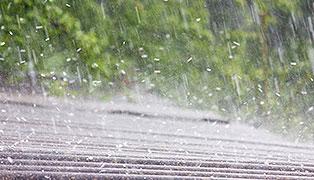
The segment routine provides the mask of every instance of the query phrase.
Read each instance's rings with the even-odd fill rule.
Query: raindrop
[[[303,95],[307,95],[307,91],[301,91],[302,96]]]
[[[101,81],[94,80],[96,81],[92,81],[92,85],[95,86],[95,87],[100,85],[101,83]]]
[[[191,57],[189,57],[187,61],[187,63],[191,62],[193,58]]]
[[[36,30],[43,29],[43,26],[37,26],[34,28],[38,29]]]
[[[155,70],[154,73],[156,74],[160,74],[162,72],[159,70]]]
[[[98,68],[99,67],[97,63],[93,63],[92,66],[92,68]]]
[[[9,163],[13,164],[11,163],[14,163],[13,159],[11,157],[7,157],[7,161],[8,159]]]
[[[141,22],[140,15],[138,9],[137,5],[136,7],[135,5],[136,16],[137,14],[137,18],[139,25]]]
[[[159,62],[161,60],[158,58],[154,58],[154,62],[155,61]]]
[[[104,168],[106,164],[105,162],[102,162],[101,166],[100,167],[100,168]]]
[[[90,156],[85,159],[88,161],[92,161],[94,158],[91,156]]]
[[[149,148],[148,150],[147,148],[148,154],[152,154],[152,152]]]
[[[236,86],[236,90],[239,97],[241,95],[240,92],[240,87],[239,78],[236,74],[232,76],[232,80],[234,81]]]
[[[233,41],[233,44],[237,45],[235,46],[240,46],[240,43],[239,43],[235,41]]]
[[[230,43],[226,44],[228,45],[228,50],[229,54],[228,58],[229,56],[229,59],[233,59],[232,51],[231,50]]]

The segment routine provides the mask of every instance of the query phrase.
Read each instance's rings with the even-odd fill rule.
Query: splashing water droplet
[[[12,158],[11,157],[7,157],[7,160],[10,161],[8,162],[12,164],[14,162]]]

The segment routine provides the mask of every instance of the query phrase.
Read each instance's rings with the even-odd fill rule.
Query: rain
[[[151,0],[147,1],[131,0],[34,0],[24,1],[0,0],[0,178],[9,179],[58,179],[62,178],[91,179],[150,179],[169,178],[188,179],[215,178],[280,179],[314,178],[314,0],[280,0],[276,1],[252,0]]]

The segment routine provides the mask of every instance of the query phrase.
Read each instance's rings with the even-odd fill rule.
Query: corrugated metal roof
[[[161,105],[140,106],[136,104],[110,103],[106,104],[76,101],[63,102],[59,101],[47,101],[36,104],[32,102],[5,98],[0,105],[0,176],[4,179],[26,178],[31,179],[101,179],[105,178],[116,179],[158,179],[162,178],[179,179],[211,178],[266,179],[314,179],[314,146],[308,145],[291,143],[284,139],[274,135],[265,130],[258,130],[248,126],[227,121],[215,123],[202,120],[203,116],[211,119],[210,115],[203,112],[197,113],[172,107],[168,108]],[[116,111],[120,110],[137,113],[110,113],[113,109]],[[144,114],[153,114],[153,118]]]

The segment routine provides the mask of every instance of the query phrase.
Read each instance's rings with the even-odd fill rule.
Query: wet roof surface
[[[232,122],[212,113],[182,109],[168,104],[156,103],[129,103],[118,101],[114,101],[107,103],[73,100],[58,100],[34,97],[23,97],[8,96],[1,94],[0,113],[0,176],[10,178],[65,178],[145,178],[218,178],[281,179],[310,178],[314,177],[314,146],[292,143],[265,130],[256,129],[245,125]]]

